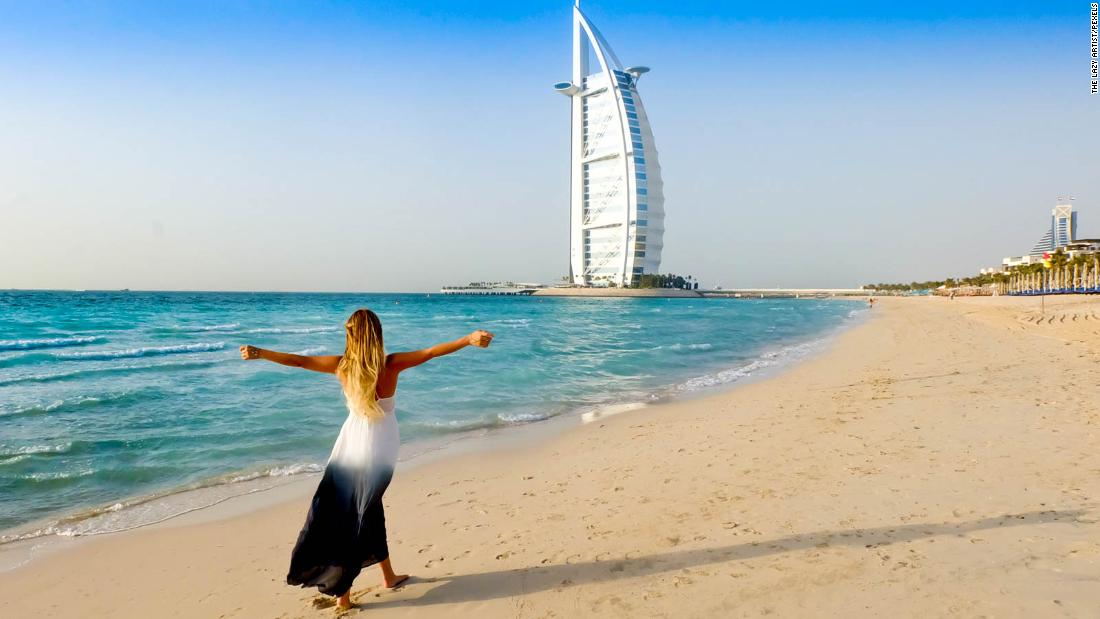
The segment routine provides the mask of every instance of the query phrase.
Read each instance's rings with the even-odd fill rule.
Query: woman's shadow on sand
[[[574,585],[645,576],[711,564],[742,560],[818,547],[840,546],[860,546],[871,548],[939,536],[957,536],[976,531],[1005,527],[1060,522],[1078,522],[1089,510],[1039,511],[1004,515],[957,523],[919,524],[838,531],[820,531],[757,542],[749,542],[718,547],[680,551],[616,560],[594,561],[531,567],[417,580],[433,587],[417,598],[368,603],[364,608],[422,606],[437,604],[488,600],[554,589],[563,589]]]

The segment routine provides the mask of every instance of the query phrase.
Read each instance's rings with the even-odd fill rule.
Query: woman
[[[240,354],[244,360],[263,359],[284,365],[333,374],[340,380],[350,413],[341,429],[292,554],[287,584],[318,587],[321,592],[338,598],[337,604],[340,609],[351,608],[350,591],[353,581],[363,568],[378,563],[381,568],[385,587],[394,588],[409,578],[393,571],[388,552],[382,497],[391,479],[397,457],[399,437],[394,400],[399,374],[403,371],[470,345],[485,348],[491,343],[494,334],[479,330],[457,340],[417,351],[385,354],[380,320],[374,312],[359,308],[346,322],[346,347],[343,356],[304,356],[271,351],[251,346],[240,346]]]

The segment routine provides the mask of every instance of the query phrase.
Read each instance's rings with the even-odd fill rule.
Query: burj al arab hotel
[[[590,286],[630,286],[642,273],[657,274],[660,266],[664,228],[663,191],[654,139],[637,89],[638,79],[650,69],[642,66],[623,67],[605,39],[580,9],[579,0],[573,11],[572,81],[556,83],[554,88],[571,99],[570,279],[574,284]]]

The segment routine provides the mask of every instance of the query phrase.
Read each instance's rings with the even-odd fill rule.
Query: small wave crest
[[[229,483],[236,483],[249,481],[264,477],[284,477],[293,475],[323,472],[324,468],[322,465],[314,463],[307,463],[273,467],[265,470],[240,474],[229,477],[226,481]]]
[[[657,346],[654,350],[666,349],[679,352],[686,351],[692,351],[709,350],[713,349],[713,345],[709,343],[699,343],[687,344],[677,343],[666,346]]]
[[[401,422],[407,427],[431,434],[445,434],[502,428],[549,420],[553,415],[548,413],[524,412],[516,413],[508,413],[470,419],[444,420],[414,420]]]
[[[451,320],[460,321],[471,320],[476,317],[472,315],[448,314],[436,314],[431,317],[431,320]]]
[[[244,331],[244,333],[255,334],[301,334],[330,333],[339,331],[339,327],[329,326],[319,326],[317,327],[285,327],[287,328],[271,327],[255,328]]]
[[[681,392],[688,392],[715,387],[731,383],[790,360],[801,358],[815,350],[822,344],[823,340],[815,340],[781,348],[776,350],[763,353],[747,364],[692,378],[674,387],[674,391]]]
[[[221,361],[200,360],[202,361],[178,362],[141,365],[123,365],[55,373],[38,374],[19,376],[13,378],[0,380],[0,386],[24,383],[41,383],[70,380],[95,375],[150,371],[162,371],[182,369],[198,369],[215,365]]]
[[[206,325],[176,325],[167,329],[167,331],[178,332],[189,332],[193,333],[210,332],[234,331],[240,328],[240,323],[224,323],[226,324]]]
[[[147,399],[161,393],[156,389],[151,388],[132,391],[121,391],[90,395],[78,395],[45,403],[40,403],[7,409],[0,407],[0,418],[65,412],[90,408],[106,404],[117,404]]]
[[[506,425],[513,425],[543,421],[549,419],[552,415],[544,413],[517,413],[513,414],[504,414],[498,415],[499,420]]]
[[[16,447],[5,445],[0,445],[0,464],[4,464],[23,459],[30,456],[40,454],[56,454],[68,452],[72,446],[72,442],[58,443]]]
[[[95,474],[94,470],[86,468],[82,469],[69,471],[55,471],[31,473],[21,477],[21,479],[33,482],[54,482],[91,476]]]
[[[126,358],[133,358],[202,352],[209,352],[221,350],[226,347],[226,342],[215,342],[211,343],[200,343],[153,347],[143,347],[110,351],[87,351],[68,353],[54,353],[54,358],[61,360],[106,360]]]
[[[33,350],[49,348],[57,348],[77,346],[81,346],[103,341],[105,339],[101,336],[72,336],[68,337],[64,337],[35,339],[0,340],[0,351],[10,351]]]

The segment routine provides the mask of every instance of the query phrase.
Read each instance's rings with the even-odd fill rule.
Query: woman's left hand
[[[250,345],[242,345],[240,349],[241,358],[245,360],[251,360],[260,359],[261,357],[260,353],[261,349]]]
[[[470,345],[482,348],[487,348],[494,337],[494,334],[484,330],[476,330],[468,336],[468,341]]]

